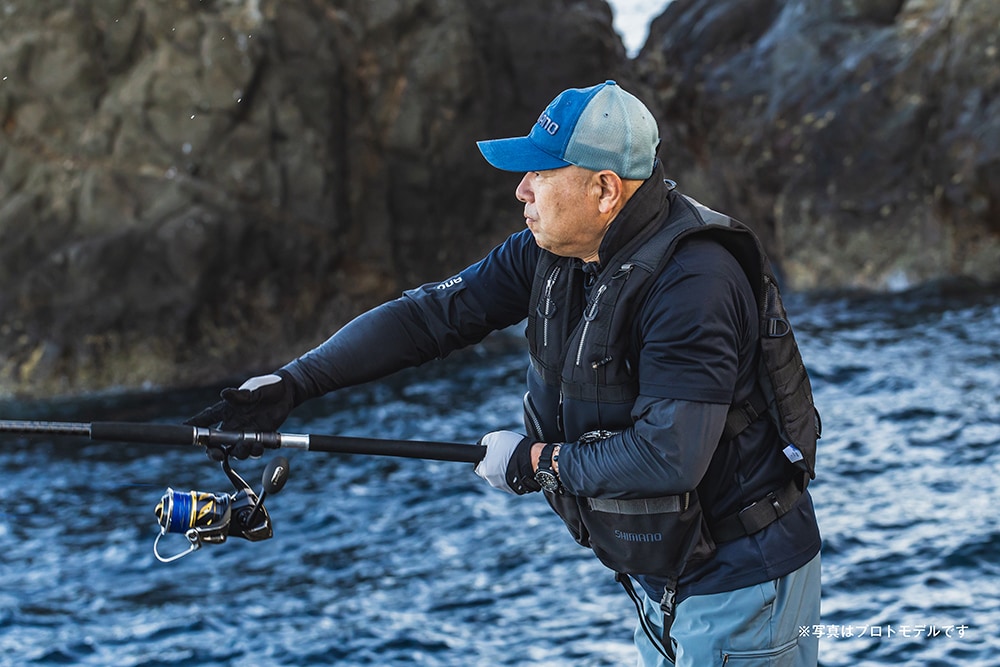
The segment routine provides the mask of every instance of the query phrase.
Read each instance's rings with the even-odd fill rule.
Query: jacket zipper
[[[558,396],[558,401],[556,417],[557,430],[560,435],[564,437],[565,430],[564,430],[562,417],[563,413],[564,394],[562,388],[560,388]]]
[[[583,350],[590,324],[596,317],[598,312],[598,302],[600,297],[607,288],[607,283],[600,285],[584,314],[584,325],[580,341],[575,359],[575,363],[577,367],[581,366]],[[623,278],[627,279],[635,265],[632,263],[625,263],[611,276],[611,280],[621,279]]]
[[[601,284],[594,296],[592,302],[584,314],[584,324],[578,349],[575,360],[576,366],[581,366],[581,359],[587,335],[591,322],[595,319],[598,312],[598,302],[600,297],[607,288],[607,284]]]
[[[543,319],[543,347],[548,347],[549,329],[549,320],[552,314],[554,303],[551,296],[556,281],[560,272],[560,267],[557,265],[550,274],[546,282],[543,295],[544,309],[542,313]]]
[[[523,403],[526,416],[534,430],[534,436],[545,443],[546,439],[542,427],[541,421],[533,404],[530,397],[530,392],[526,392],[523,398]]]

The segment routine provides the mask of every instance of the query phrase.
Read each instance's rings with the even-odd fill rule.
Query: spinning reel
[[[154,554],[160,562],[172,562],[198,549],[204,544],[221,544],[229,537],[238,537],[254,542],[273,537],[272,523],[264,502],[265,497],[281,490],[288,478],[289,464],[285,457],[279,456],[270,461],[262,474],[262,490],[258,496],[248,483],[230,466],[228,452],[221,460],[222,468],[235,488],[233,493],[215,493],[199,491],[180,492],[168,487],[155,509],[161,531],[154,542]],[[160,539],[169,533],[183,534],[188,541],[188,549],[169,556],[162,555],[158,548]]]

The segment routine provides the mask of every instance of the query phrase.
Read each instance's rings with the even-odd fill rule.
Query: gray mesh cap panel
[[[639,100],[616,85],[606,85],[591,99],[582,113],[566,148],[565,159],[575,165],[596,171],[610,169],[623,178],[644,180],[651,175],[658,141],[658,128],[652,115]]]

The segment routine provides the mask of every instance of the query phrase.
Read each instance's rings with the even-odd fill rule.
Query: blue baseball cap
[[[566,90],[556,97],[542,113],[527,136],[476,142],[486,161],[498,169],[517,172],[543,171],[574,165],[595,171],[612,170],[622,178],[646,180],[652,173],[659,139],[657,123],[647,108],[634,96],[624,90],[612,80],[587,88]]]

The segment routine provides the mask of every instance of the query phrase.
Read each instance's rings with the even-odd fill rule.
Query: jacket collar
[[[657,159],[652,174],[636,191],[612,222],[599,247],[599,257],[603,266],[630,241],[656,223],[669,206],[667,202],[670,189],[664,182],[664,173],[661,163]]]

